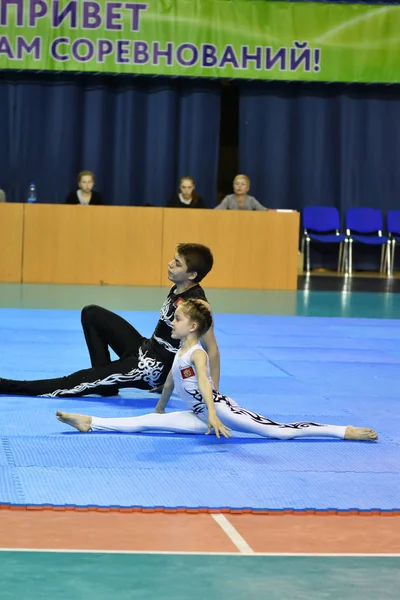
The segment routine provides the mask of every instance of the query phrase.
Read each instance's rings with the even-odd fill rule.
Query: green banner
[[[0,69],[67,71],[206,77],[350,82],[375,82],[396,83],[400,80],[400,5],[339,4],[237,0],[150,0],[146,2],[70,0],[0,0]]]

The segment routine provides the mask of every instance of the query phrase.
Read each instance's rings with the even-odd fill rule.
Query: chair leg
[[[342,259],[342,269],[345,275],[349,275],[349,258],[348,256],[349,246],[347,238],[344,242],[344,247]]]
[[[393,275],[394,269],[395,251],[396,244],[396,240],[394,239],[391,240],[392,244],[391,261],[391,272]]]
[[[380,268],[380,272],[382,275],[385,269],[387,256],[387,244],[383,244],[381,247],[381,253]]]
[[[391,251],[391,247],[392,245],[390,240],[389,240],[386,245],[387,246],[386,251],[387,274],[388,277],[391,277],[393,273],[392,268]]]
[[[353,269],[353,258],[352,254],[353,244],[353,240],[350,239],[348,242],[348,275],[352,275]]]
[[[310,239],[308,236],[306,239],[306,272],[309,273],[310,273]]]
[[[337,270],[339,273],[343,271],[342,265],[343,259],[343,243],[340,243],[339,245],[338,264]]]

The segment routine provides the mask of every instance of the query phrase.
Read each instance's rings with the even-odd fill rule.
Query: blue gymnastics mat
[[[158,396],[135,390],[122,390],[119,398],[42,399],[0,396],[0,503],[5,505],[191,509],[272,510],[400,511],[400,398],[400,321],[388,320],[216,315],[216,333],[222,356],[221,390],[246,407],[278,421],[287,422],[309,420],[341,425],[349,424],[374,427],[381,436],[378,443],[307,439],[284,442],[236,433],[228,440],[207,436],[163,434],[116,434],[100,433],[80,434],[55,419],[56,409],[105,417],[139,415],[153,410]],[[77,311],[61,311],[2,309],[0,313],[0,344],[1,376],[25,379],[57,376],[90,366]],[[122,313],[145,335],[149,335],[157,317],[155,313]],[[185,409],[180,400],[173,396],[170,406],[173,410]]]

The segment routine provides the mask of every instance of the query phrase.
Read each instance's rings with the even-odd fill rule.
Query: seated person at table
[[[90,171],[81,171],[78,175],[77,181],[78,185],[78,190],[70,192],[64,203],[67,204],[96,205],[103,205],[104,203],[103,199],[100,193],[92,189],[95,183],[95,179],[94,174]]]
[[[215,207],[216,210],[254,210],[264,211],[269,210],[253,197],[248,195],[248,192],[250,188],[250,180],[246,175],[240,174],[234,178],[233,184],[234,194],[227,195],[220,204]]]
[[[194,179],[190,176],[185,176],[180,179],[179,190],[180,190],[178,194],[169,200],[167,207],[171,208],[198,208],[205,209],[206,207],[205,203],[202,197],[195,193],[195,183]]]

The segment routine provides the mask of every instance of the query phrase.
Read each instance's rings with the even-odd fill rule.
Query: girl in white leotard
[[[108,431],[136,433],[150,431],[201,434],[214,432],[217,436],[230,437],[230,430],[260,435],[267,438],[288,439],[303,437],[326,437],[353,440],[376,440],[378,436],[374,430],[361,427],[328,425],[311,422],[302,422],[286,424],[275,422],[252,411],[240,407],[235,401],[213,389],[213,384],[210,374],[208,355],[199,343],[199,339],[212,325],[212,316],[207,302],[197,299],[190,299],[178,305],[172,325],[172,337],[181,340],[181,346],[177,353],[171,370],[164,385],[163,391],[154,413],[135,417],[111,418],[103,418],[72,414],[57,411],[57,419],[83,432],[91,431]],[[165,413],[165,408],[174,388],[190,410]]]

